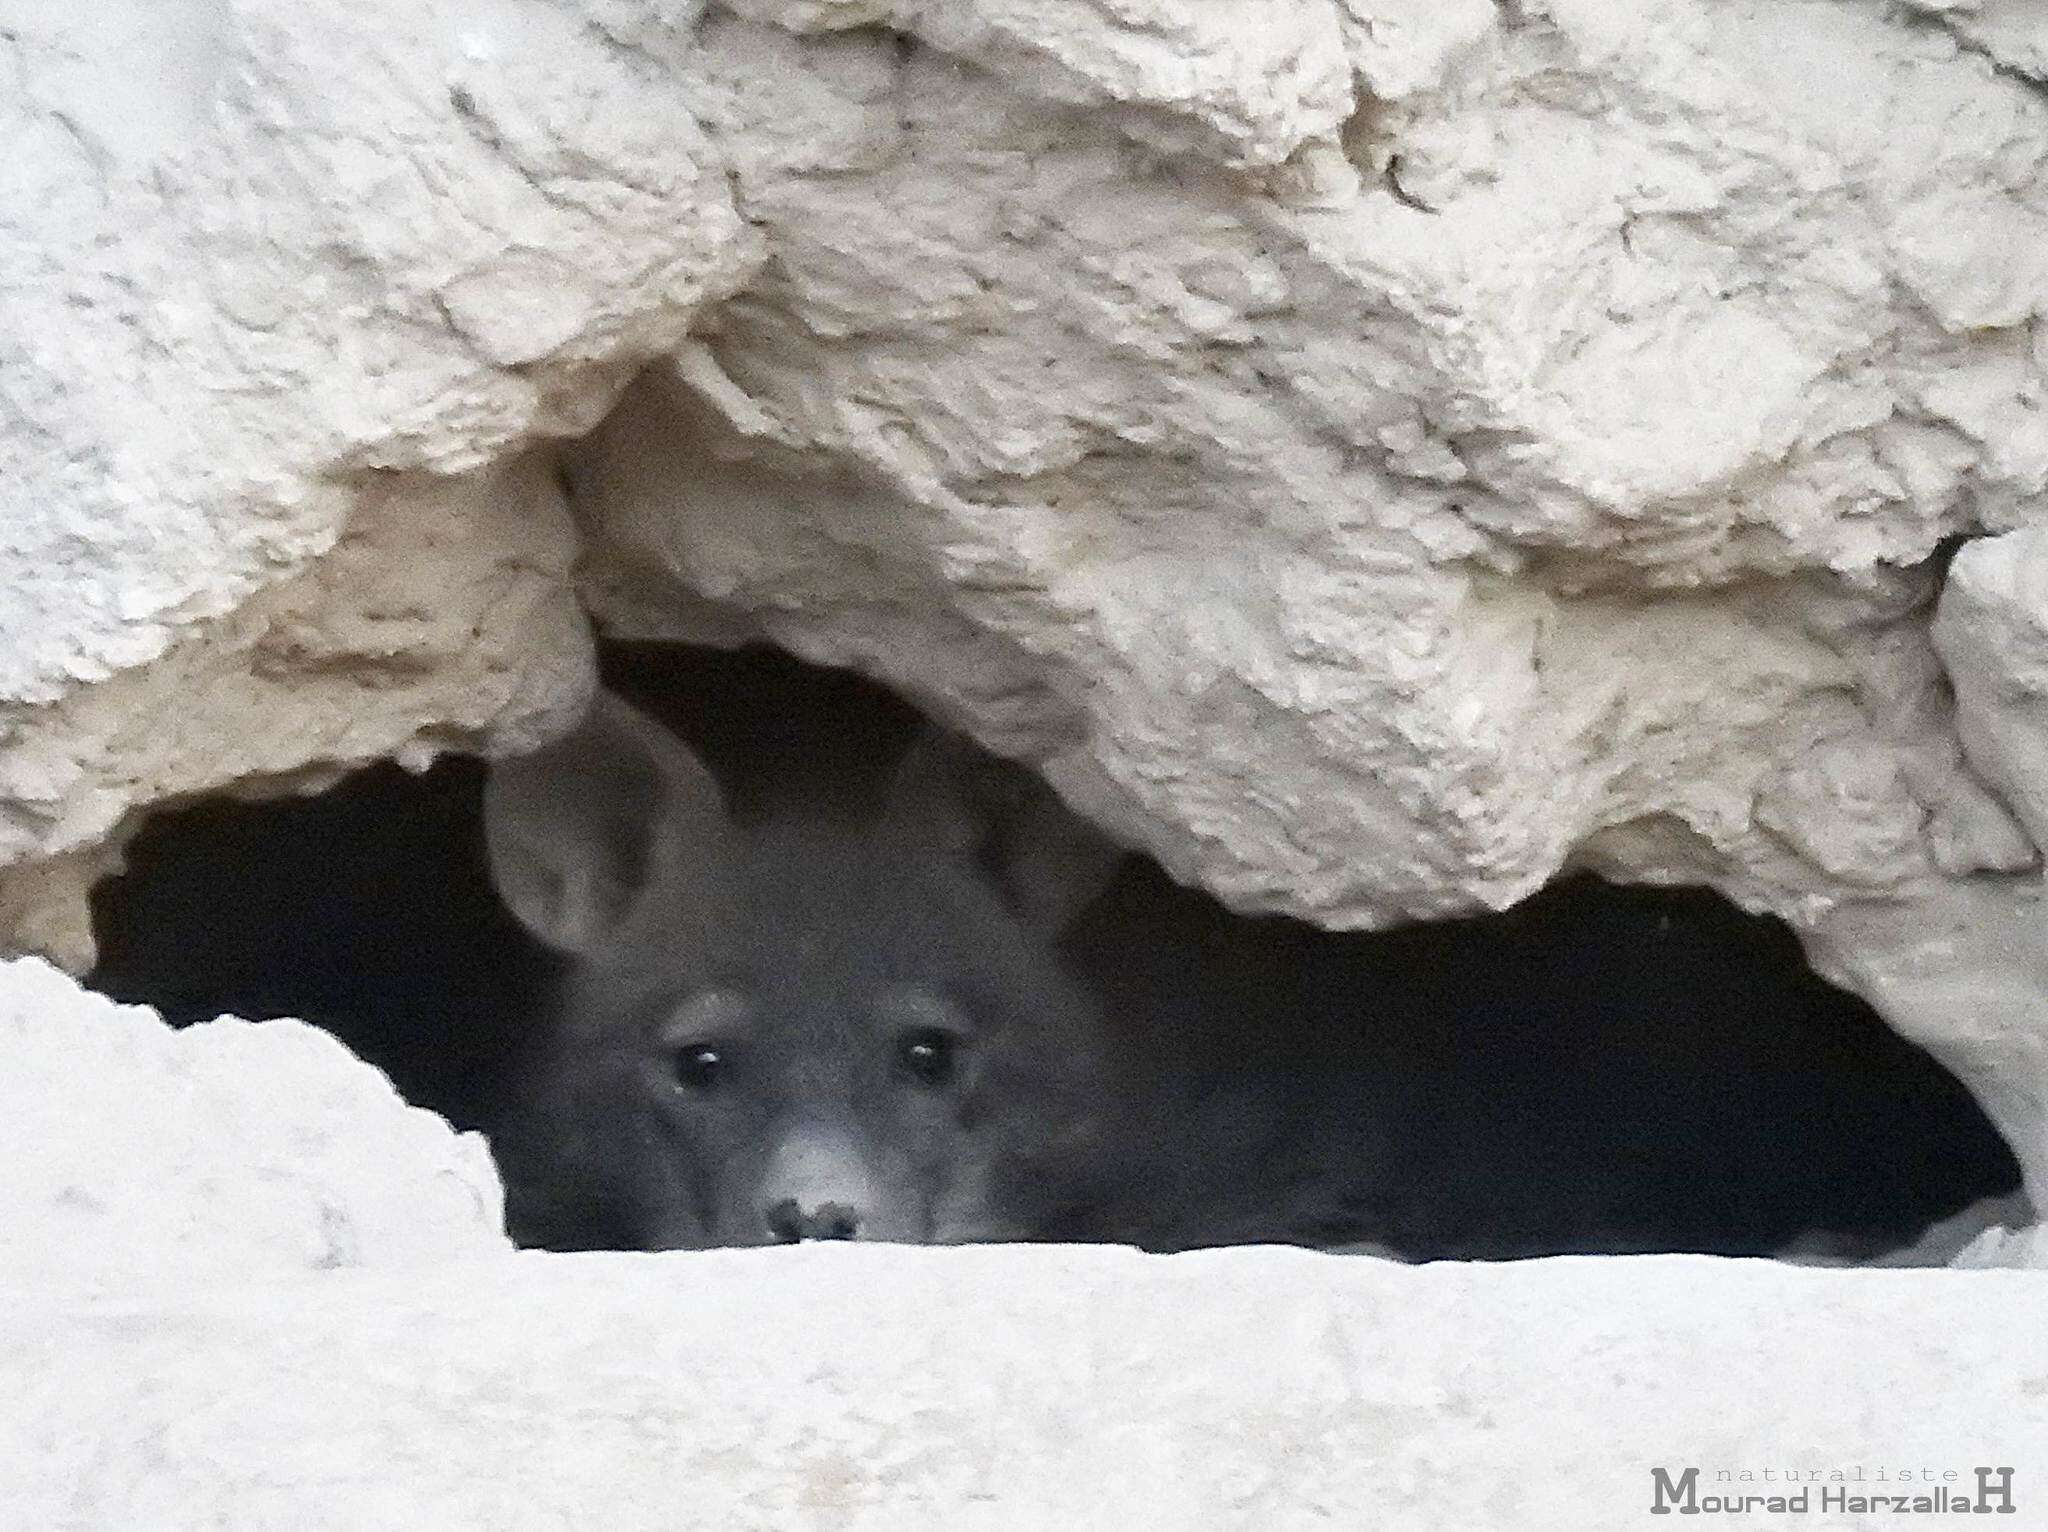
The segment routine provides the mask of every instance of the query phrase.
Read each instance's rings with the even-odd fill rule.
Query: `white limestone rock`
[[[2040,1522],[2040,1381],[2048,1375],[2048,1285],[2031,1272],[1835,1272],[1680,1257],[1421,1267],[1266,1248],[1157,1258],[1109,1248],[908,1248],[813,1245],[779,1250],[465,1261],[417,1274],[342,1273],[139,1305],[10,1301],[0,1324],[0,1500],[22,1526],[350,1529],[827,1529],[1195,1528],[1602,1529],[1649,1525],[1658,1467],[1699,1495],[1788,1493],[1787,1470],[1817,1475],[1801,1525],[1914,1525],[1922,1517],[1827,1508],[1821,1493],[1977,1495],[1976,1468],[2014,1467],[2012,1527]]]
[[[246,1022],[227,1018],[174,1032],[147,1008],[115,1005],[34,958],[0,963],[0,1113],[9,1147],[0,1157],[0,1288],[114,1292],[205,1291],[320,1269],[412,1267],[506,1250],[500,1185],[481,1138],[455,1134],[441,1118],[404,1104],[384,1078],[324,1033],[297,1021]]]
[[[2048,526],[2032,526],[2000,537],[1976,540],[1959,550],[1951,565],[1932,635],[1955,692],[1957,730],[1974,769],[2010,804],[2037,845],[2048,844]]]
[[[1907,0],[1908,5],[1947,26],[1966,46],[1977,49],[2003,67],[2019,75],[2048,81],[2048,16],[2031,0]]]
[[[671,80],[627,63],[565,11],[517,5],[327,3],[266,9],[138,0],[80,9],[13,0],[0,10],[11,184],[0,206],[4,465],[13,511],[0,579],[0,700],[37,703],[158,654],[180,626],[220,612],[335,543],[348,509],[350,479],[372,472],[457,470],[490,462],[524,439],[600,412],[609,389],[591,376],[669,346],[746,265],[745,234],[713,154]]]
[[[0,863],[36,844],[55,854],[0,880],[0,934],[11,924],[18,944],[84,970],[94,952],[84,896],[137,825],[135,804],[184,799],[227,782],[251,793],[318,789],[348,768],[390,755],[419,766],[447,746],[496,740],[505,748],[529,748],[575,719],[595,681],[584,620],[566,591],[576,542],[546,465],[530,454],[491,470],[360,494],[345,536],[330,553],[153,660],[38,711],[11,748],[0,746],[0,792],[14,812],[0,821]]]
[[[917,38],[971,64],[1018,94],[1096,111],[1134,137],[1166,150],[1202,153],[1232,165],[1276,165],[1310,141],[1333,133],[1353,108],[1352,82],[1344,50],[1341,13],[1324,0],[1270,0],[1250,26],[1244,13],[1198,0],[1123,0],[1112,9],[1078,0],[970,0],[948,5],[892,4],[885,0],[731,0],[730,12],[800,34],[886,27]]]
[[[1631,878],[1711,882],[1838,950],[1844,933],[1948,928],[1914,913],[1985,900],[2017,916],[2040,845],[1960,739],[1930,623],[1948,537],[2025,526],[2048,489],[2040,312],[2048,295],[2048,97],[1956,33],[1879,5],[1570,2],[1513,8],[1348,6],[1339,30],[1364,86],[1341,132],[1254,176],[1191,144],[1180,156],[1014,71],[967,69],[939,26],[910,22],[920,49],[879,36],[787,36],[788,7],[711,14],[676,62],[731,163],[771,262],[672,365],[648,376],[574,459],[577,506],[598,535],[585,592],[625,631],[729,639],[754,634],[886,677],[1001,750],[1035,760],[1075,806],[1233,904],[1355,927],[1513,902],[1572,864]],[[2048,1007],[1979,1007],[1938,986],[1900,1023],[1978,1085],[1993,1076],[2038,1197],[2048,1189]],[[2017,999],[2048,954],[2033,928],[2017,948],[1969,947],[1980,984]],[[1832,963],[1851,982],[1891,963],[1878,949]]]
[[[85,961],[84,887],[147,805],[237,784],[301,786],[376,755],[513,749],[562,725],[589,687],[587,640],[566,579],[620,631],[775,640],[882,676],[1045,772],[1076,807],[1233,903],[1354,927],[1509,903],[1574,864],[1633,878],[1704,880],[1796,922],[1825,960],[1988,1095],[2048,1195],[2047,940],[2031,913],[2041,835],[2023,771],[2032,705],[1947,680],[1930,628],[1949,539],[2035,528],[2048,487],[2048,108],[2025,8],[1990,1],[1712,0],[1273,0],[1272,5],[886,0],[259,0],[64,7],[0,0],[6,158],[0,184],[0,859],[11,940]],[[1932,945],[1968,908],[2014,940]]]
[[[496,1532],[590,1525],[617,1530],[1125,1526],[1621,1527],[1656,1504],[1656,1468],[1700,1495],[1785,1492],[1764,1474],[1811,1473],[1810,1507],[1831,1493],[1977,1493],[1976,1469],[2017,1466],[2016,1509],[2034,1505],[2027,1461],[2048,1369],[2048,1288],[2034,1271],[1856,1272],[1682,1256],[1419,1266],[1266,1247],[1157,1257],[1112,1247],[925,1248],[838,1244],[650,1256],[511,1254],[498,1227],[495,1181],[480,1143],[399,1102],[379,1076],[301,1023],[221,1021],[172,1033],[146,1009],[115,1006],[30,959],[0,966],[0,1113],[12,1143],[0,1173],[0,1499],[10,1525],[372,1531],[401,1525]],[[1988,1230],[1961,1253],[1959,1267],[2041,1265],[2040,1234]]]
[[[527,440],[585,429],[642,359],[673,345],[758,259],[717,160],[670,76],[643,66],[566,11],[513,3],[327,3],[270,8],[132,0],[79,8],[0,0],[0,138],[0,451],[7,534],[0,548],[0,864],[66,853],[109,835],[123,808],[281,770],[342,767],[408,749],[532,737],[536,713],[561,725],[587,687],[585,640],[548,562],[529,555],[555,529],[532,517],[471,560],[473,589],[419,600],[420,566],[449,527],[450,475],[507,462]],[[92,682],[122,687],[137,711],[187,704],[195,670],[241,694],[194,718],[175,751],[77,719],[64,705]],[[324,655],[251,640],[249,603],[341,549],[325,574]],[[350,652],[347,611],[403,606],[423,641]],[[394,662],[445,672],[436,696],[379,695]],[[77,912],[43,920],[69,962],[88,959]],[[251,724],[299,740],[287,754],[234,748]],[[546,598],[557,603],[550,622],[512,620]],[[456,553],[442,577],[459,586],[466,556]]]
[[[614,622],[649,632],[766,634],[907,685],[1003,748],[1039,759],[1072,801],[1232,901],[1352,926],[1514,900],[1577,857],[1631,875],[1706,877],[1780,911],[2032,860],[2032,846],[1956,761],[1924,637],[1932,575],[1911,572],[1950,532],[2017,521],[2048,479],[2027,397],[2041,376],[2027,329],[2048,215],[2036,168],[2048,104],[1950,41],[1872,8],[1573,4],[1506,13],[1350,6],[1344,34],[1386,82],[1337,135],[1355,184],[1298,207],[1285,180],[1246,181],[1134,147],[1119,121],[1074,110],[1030,75],[965,70],[937,24],[911,23],[937,53],[870,36],[806,37],[714,13],[677,55],[774,259],[672,371],[643,385],[582,455],[578,502],[602,533],[589,593]]]
[[[2017,861],[2016,831],[1962,773],[1923,769],[1947,738],[1944,718],[1907,717],[1872,657],[1924,634],[1925,584],[1891,577],[1951,532],[2016,524],[2048,480],[2029,321],[2048,272],[2039,153],[2048,106],[1991,59],[1881,6],[1568,3],[1527,9],[1291,0],[1261,18],[1175,0],[1125,7],[592,1],[583,17],[489,0],[421,6],[316,4],[273,26],[262,8],[21,9],[7,33],[26,143],[10,208],[10,482],[33,511],[9,546],[0,695],[41,704],[146,659],[332,546],[370,474],[401,473],[397,502],[422,520],[445,514],[413,476],[461,471],[594,420],[633,364],[681,344],[680,399],[591,453],[583,509],[605,543],[589,591],[622,622],[678,628],[690,599],[715,600],[722,632],[758,629],[929,693],[996,742],[1042,759],[1072,799],[1230,899],[1347,926],[1513,900],[1574,856],[1644,875],[1707,876],[1776,909]],[[161,796],[41,714],[19,714],[10,860],[63,853],[110,832],[112,799]],[[393,709],[355,748],[517,736],[498,715],[450,728],[428,703]],[[1844,777],[1798,775],[1815,752],[1891,756]],[[225,758],[186,773],[192,790],[269,769]],[[139,51],[166,61],[141,95],[112,86]],[[577,688],[558,681],[527,709],[559,719]],[[437,656],[460,683],[480,662]]]
[[[1999,1226],[1986,1229],[1950,1257],[1945,1264],[1957,1270],[2003,1269],[2048,1270],[2048,1225],[2034,1224],[2019,1228]]]

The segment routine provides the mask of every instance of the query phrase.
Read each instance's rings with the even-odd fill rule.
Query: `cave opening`
[[[1134,854],[1062,933],[1059,958],[1097,1004],[1116,1067],[1173,1081],[1135,1117],[1121,1159],[1145,1167],[1126,1194],[1181,1204],[1164,1222],[1048,1218],[1038,1237],[1128,1238],[1161,1246],[1276,1240],[1429,1259],[1670,1250],[1851,1259],[1877,1258],[1981,1200],[2016,1196],[2017,1163],[1965,1089],[1927,1054],[1808,968],[1791,931],[1704,890],[1625,887],[1573,876],[1507,912],[1370,934],[1333,934],[1284,917],[1240,917]],[[483,831],[483,764],[449,756],[421,774],[378,765],[317,796],[261,802],[218,800],[157,814],[128,847],[126,870],[96,890],[97,988],[187,1024],[219,1014],[299,1016],[332,1031],[416,1103],[495,1137],[546,1058],[541,1013],[564,962],[520,927],[494,890]],[[876,684],[767,650],[610,643],[601,653],[605,684],[691,743],[738,814],[792,801],[841,804],[876,797],[923,725],[915,708]],[[599,1221],[582,1245],[635,1244]],[[564,1244],[514,1219],[515,1238]]]

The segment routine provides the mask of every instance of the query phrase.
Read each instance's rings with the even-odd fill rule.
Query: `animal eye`
[[[957,1045],[954,1035],[937,1028],[918,1028],[902,1033],[897,1042],[898,1062],[905,1072],[920,1083],[931,1086],[942,1084],[951,1076],[954,1068]]]
[[[695,1090],[707,1090],[717,1082],[725,1062],[723,1051],[717,1045],[709,1043],[691,1043],[676,1050],[673,1065],[675,1076],[679,1084]]]

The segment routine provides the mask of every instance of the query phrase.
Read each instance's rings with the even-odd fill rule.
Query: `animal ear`
[[[492,763],[484,792],[485,839],[493,883],[513,914],[540,940],[562,951],[585,953],[618,929],[655,884],[695,877],[710,887],[719,864],[730,854],[733,833],[719,790],[704,764],[675,736],[616,696],[600,689],[582,723],[570,734],[530,754]]]
[[[879,832],[895,843],[972,862],[991,875],[1016,914],[1048,936],[1061,930],[1106,888],[1124,858],[1124,850],[1066,806],[1042,779],[1023,765],[988,755],[964,737],[932,727],[923,731],[906,752],[891,789]]]

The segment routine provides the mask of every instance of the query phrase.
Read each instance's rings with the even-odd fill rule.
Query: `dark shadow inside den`
[[[1744,914],[1710,891],[1619,887],[1575,876],[1505,913],[1370,935],[1333,935],[1292,919],[1236,916],[1135,855],[1069,931],[1061,949],[1130,1049],[1162,1049],[1200,1089],[1160,1151],[1193,1167],[1187,1185],[1222,1184],[1249,1161],[1290,1159],[1279,1175],[1327,1173],[1299,1148],[1332,1113],[1390,1113],[1397,1155],[1388,1200],[1343,1201],[1310,1225],[1239,1220],[1252,1236],[1334,1246],[1378,1243],[1410,1258],[1500,1258],[1593,1250],[1768,1254],[1794,1245],[1861,1258],[1910,1241],[1932,1222],[2019,1186],[2016,1161],[1960,1083],[1859,1001],[1816,978],[1782,923]],[[189,1024],[221,1013],[299,1016],[333,1031],[417,1103],[488,1135],[503,1120],[536,1056],[536,1016],[557,964],[498,904],[484,860],[480,762],[449,757],[421,775],[379,765],[318,796],[258,803],[214,801],[157,815],[130,846],[127,870],[96,891],[97,988]],[[606,683],[674,727],[700,754],[739,807],[768,782],[782,795],[882,781],[921,723],[913,708],[877,685],[767,651],[614,644],[604,650]]]

